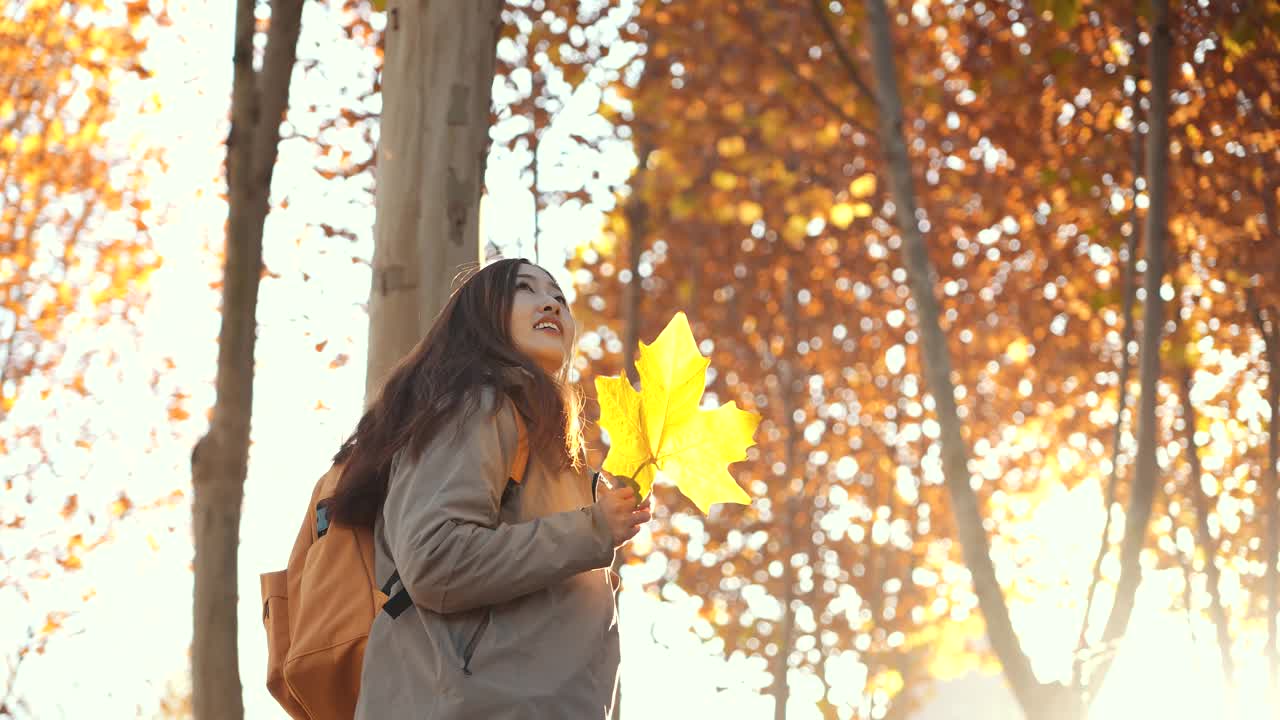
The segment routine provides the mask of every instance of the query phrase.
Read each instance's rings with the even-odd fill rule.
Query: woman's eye
[[[560,304],[564,305],[568,305],[566,299],[562,296],[558,296],[555,298]]]

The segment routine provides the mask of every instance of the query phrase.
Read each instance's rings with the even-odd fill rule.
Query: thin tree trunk
[[[700,311],[702,304],[700,294],[703,288],[704,260],[704,248],[702,242],[695,241],[689,250],[690,256],[689,279],[689,297],[687,314],[692,328],[696,336],[699,329],[698,323],[702,322],[706,319]],[[707,237],[705,224],[700,221],[694,220],[695,238]]]
[[[540,248],[542,197],[540,189],[540,176],[539,149],[542,131],[542,120],[537,103],[545,85],[543,72],[535,67],[533,57],[528,57],[528,67],[532,75],[531,84],[531,128],[530,135],[531,169],[531,193],[533,204],[533,255],[532,260],[536,263],[540,263]]]
[[[383,80],[383,108],[377,162],[375,241],[369,309],[370,321],[366,400],[372,400],[388,372],[424,335],[449,297],[456,274],[480,263],[479,208],[489,136],[490,103],[502,0],[389,0]]]
[[[196,720],[244,717],[237,648],[237,559],[241,506],[249,450],[257,302],[262,265],[262,240],[273,170],[278,148],[280,123],[286,111],[302,10],[302,0],[276,0],[271,3],[271,18],[261,72],[254,69],[255,0],[237,0],[231,118],[227,160],[229,218],[225,251],[222,311],[215,389],[216,393],[209,430],[192,451],[194,558],[194,598],[192,654],[192,709]]]
[[[1125,246],[1126,254],[1122,275],[1122,331],[1121,362],[1118,379],[1117,418],[1112,437],[1111,466],[1104,501],[1104,524],[1088,590],[1073,665],[1073,685],[1080,687],[1088,643],[1088,630],[1097,588],[1101,581],[1103,564],[1107,554],[1114,507],[1117,499],[1119,479],[1119,465],[1124,429],[1124,416],[1128,403],[1128,388],[1132,365],[1132,355],[1128,349],[1134,338],[1133,308],[1134,310],[1136,267],[1140,219],[1136,199],[1143,166],[1143,140],[1138,128],[1141,115],[1141,73],[1136,70],[1133,74],[1134,88],[1133,96],[1134,126],[1130,151],[1134,176],[1133,189],[1135,200],[1131,213],[1131,227]],[[1134,47],[1138,47],[1139,26],[1136,13],[1129,33]]]
[[[1140,366],[1141,393],[1136,421],[1138,431],[1135,472],[1125,519],[1125,530],[1120,553],[1121,573],[1113,606],[1103,633],[1103,640],[1108,646],[1107,656],[1099,665],[1096,681],[1090,684],[1096,689],[1103,681],[1129,623],[1137,590],[1142,578],[1140,554],[1146,542],[1147,531],[1157,486],[1156,425],[1157,392],[1161,366],[1159,354],[1164,322],[1163,301],[1160,295],[1166,263],[1167,231],[1169,63],[1171,40],[1168,0],[1152,0],[1153,18],[1149,65],[1151,83],[1148,145],[1146,156],[1149,204],[1145,228],[1146,247],[1145,290]]]
[[[782,302],[786,344],[779,359],[781,406],[784,416],[782,420],[786,432],[784,458],[788,482],[787,497],[784,507],[781,548],[782,564],[782,615],[778,633],[777,652],[771,664],[773,680],[771,692],[775,700],[774,720],[785,720],[789,698],[789,657],[794,645],[795,626],[794,607],[796,596],[796,580],[791,558],[795,552],[798,500],[802,494],[795,492],[794,482],[797,470],[797,443],[794,416],[795,400],[793,355],[798,324],[792,275],[792,261],[788,258],[785,273]]]
[[[1280,461],[1280,441],[1278,437],[1277,413],[1280,409],[1280,345],[1280,320],[1273,305],[1264,313],[1258,302],[1255,289],[1251,288],[1247,292],[1247,300],[1259,332],[1263,335],[1269,371],[1268,382],[1269,419],[1268,465],[1264,470],[1264,486],[1268,501],[1267,531],[1264,551],[1267,562],[1266,584],[1268,617],[1268,646],[1269,686],[1273,704],[1280,706],[1280,630],[1277,626],[1277,615],[1280,611],[1280,535],[1280,482],[1277,478],[1277,465]],[[1262,170],[1259,190],[1266,220],[1270,246],[1274,248],[1280,245],[1280,209],[1277,205],[1277,194],[1280,190],[1280,168],[1268,152],[1258,156]],[[1261,124],[1256,107],[1253,111],[1256,124]]]
[[[1195,512],[1197,541],[1204,555],[1207,588],[1210,596],[1210,616],[1215,626],[1223,670],[1228,687],[1234,687],[1235,669],[1231,649],[1232,645],[1227,614],[1221,598],[1220,587],[1221,574],[1216,562],[1218,543],[1213,539],[1208,522],[1211,511],[1208,498],[1201,483],[1202,471],[1198,446],[1195,439],[1197,422],[1196,412],[1191,400],[1192,370],[1187,364],[1181,368],[1180,393],[1186,437],[1186,455],[1189,467],[1189,487]]]
[[[623,310],[624,316],[623,359],[624,371],[634,387],[639,384],[639,378],[635,365],[635,354],[638,348],[641,299],[641,280],[639,271],[644,247],[648,232],[649,210],[642,196],[647,171],[646,167],[651,148],[645,147],[639,151],[637,169],[631,183],[631,194],[623,211],[627,222],[628,271],[631,277],[623,289]]]
[[[1266,531],[1263,553],[1266,563],[1267,652],[1269,685],[1273,700],[1280,701],[1280,628],[1276,627],[1280,610],[1280,537],[1280,480],[1277,476],[1277,466],[1280,462],[1280,425],[1277,421],[1280,410],[1280,324],[1273,308],[1264,309],[1260,306],[1255,290],[1251,288],[1246,291],[1247,302],[1257,328],[1263,338],[1268,368],[1268,404],[1269,408],[1267,465],[1263,469],[1262,483],[1267,501]]]
[[[1195,573],[1192,559],[1175,544],[1174,555],[1184,573],[1183,601],[1189,636],[1193,646],[1196,642],[1193,588],[1193,580]],[[1170,521],[1171,535],[1175,535],[1179,525],[1177,516],[1169,505],[1167,514]]]
[[[971,573],[979,605],[986,622],[989,639],[1021,708],[1030,717],[1075,716],[1069,697],[1040,685],[1015,633],[990,554],[989,543],[968,468],[968,454],[955,401],[951,359],[939,319],[939,304],[935,295],[936,278],[928,256],[925,239],[917,220],[917,205],[904,132],[903,107],[897,84],[892,37],[892,26],[884,0],[867,0],[872,54],[882,150],[886,157],[897,226],[903,238],[903,259],[916,311],[927,386],[934,399],[936,414],[941,430],[942,465],[965,563]]]
[[[789,697],[788,671],[789,667],[789,656],[794,643],[794,617],[795,581],[794,572],[790,560],[790,550],[794,540],[794,528],[797,505],[795,496],[790,496],[784,503],[784,522],[782,543],[784,556],[781,581],[783,585],[782,614],[778,632],[779,641],[776,654],[771,664],[772,684],[771,693],[775,700],[774,716],[775,720],[786,720]],[[787,455],[793,454],[791,446],[795,443],[788,433]],[[788,465],[788,473],[792,469]]]
[[[1266,549],[1267,566],[1268,652],[1269,675],[1273,697],[1280,701],[1280,634],[1277,627],[1277,616],[1280,612],[1280,508],[1280,481],[1277,477],[1277,466],[1280,461],[1280,379],[1280,340],[1274,327],[1268,343],[1269,370],[1268,385],[1269,423],[1268,434],[1268,461],[1264,476],[1264,485],[1267,489],[1269,504],[1267,522]]]

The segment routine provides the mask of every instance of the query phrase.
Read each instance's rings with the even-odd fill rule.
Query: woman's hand
[[[637,502],[637,494],[634,489],[623,484],[617,479],[606,476],[602,473],[600,477],[608,482],[598,488],[596,505],[600,508],[607,521],[615,548],[623,545],[638,533],[640,525],[650,520],[651,516],[649,497],[642,502]]]

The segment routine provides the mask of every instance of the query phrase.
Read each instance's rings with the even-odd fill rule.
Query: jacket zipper
[[[462,672],[467,676],[471,676],[472,672],[469,667],[471,661],[474,653],[483,634],[489,625],[492,611],[490,609],[482,619],[471,639],[464,650]]]

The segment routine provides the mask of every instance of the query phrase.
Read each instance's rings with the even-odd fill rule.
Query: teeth
[[[558,330],[558,327],[552,323],[546,322],[541,322],[536,325],[534,329],[549,329]]]

